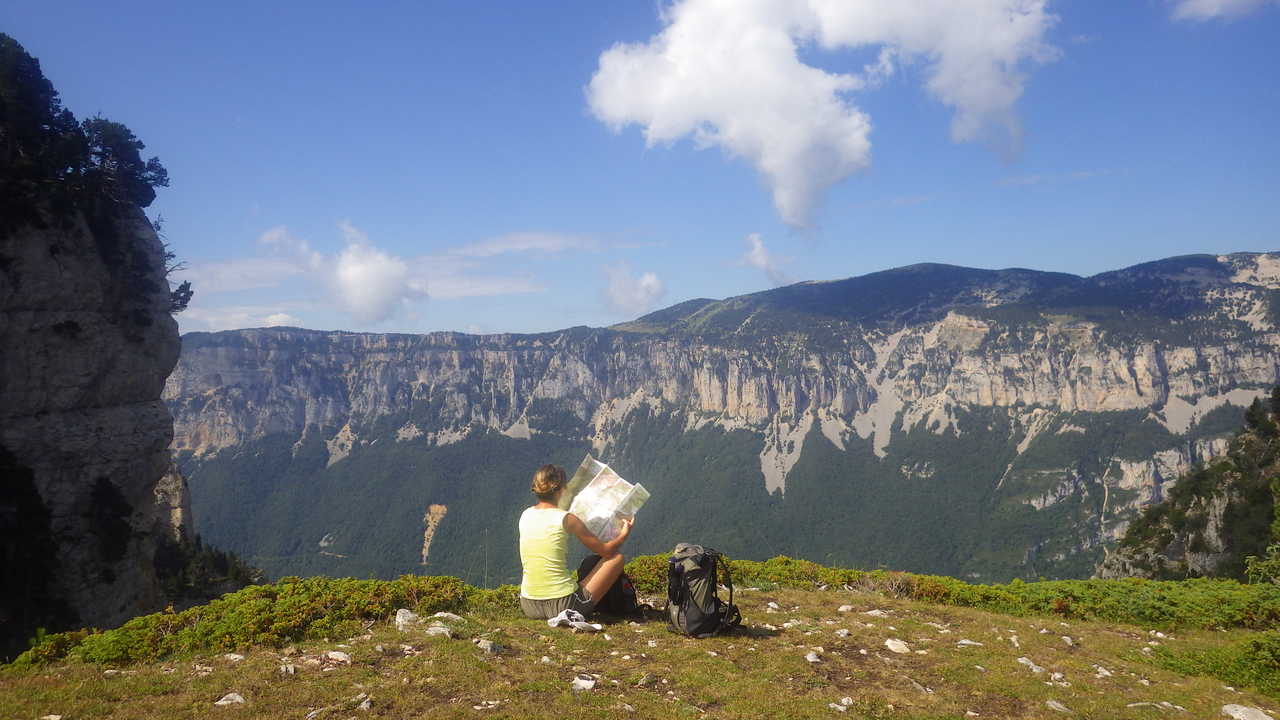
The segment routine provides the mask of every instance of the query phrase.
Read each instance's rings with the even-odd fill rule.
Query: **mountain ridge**
[[[483,507],[517,507],[523,500],[522,477],[547,460],[574,466],[588,450],[652,489],[665,525],[638,529],[637,540],[654,553],[697,525],[675,502],[732,504],[714,531],[742,558],[784,552],[860,566],[888,562],[904,569],[983,577],[1085,577],[1138,509],[1161,498],[1163,483],[1224,449],[1235,406],[1246,405],[1278,380],[1275,288],[1280,282],[1280,259],[1272,253],[1170,258],[1088,278],[925,265],[907,272],[914,284],[881,272],[869,282],[897,293],[868,298],[865,278],[797,285],[718,301],[687,301],[619,326],[527,334],[384,334],[265,329],[184,335],[183,355],[164,392],[175,419],[175,450],[192,483],[197,518],[208,517],[210,540],[284,573],[292,566],[373,569],[368,560],[332,565],[307,550],[341,524],[351,544],[325,550],[356,558],[373,546],[421,548],[428,506],[449,505],[430,547],[447,569],[463,575],[491,558],[463,545],[476,533],[491,533],[494,544],[511,542],[500,518]],[[368,513],[380,512],[373,498],[418,509],[380,530],[330,513],[325,523],[286,509],[322,485],[331,505],[370,481]],[[246,508],[229,497],[229,487],[275,503],[299,527],[260,533],[235,520],[241,539],[217,525]],[[278,479],[262,482],[233,455],[269,457]],[[374,563],[384,575],[418,562],[407,555]],[[807,312],[815,298],[845,298],[824,315]],[[503,556],[494,566],[510,574],[512,559]],[[431,475],[442,461],[451,473]]]

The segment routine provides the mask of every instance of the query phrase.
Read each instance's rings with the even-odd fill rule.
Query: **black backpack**
[[[637,599],[637,595],[631,579],[623,572],[599,601],[595,604],[595,609],[599,612],[618,617],[630,617],[639,616],[642,611]],[[592,570],[601,559],[598,555],[590,554],[583,559],[578,568],[578,577],[580,582]]]
[[[733,587],[728,563],[722,554],[715,550],[692,544],[682,543],[676,546],[668,562],[668,599],[667,612],[671,630],[694,637],[706,637],[726,631],[741,623],[741,616],[733,601]],[[723,570],[723,584],[728,588],[729,602],[724,602],[717,596],[718,570]]]

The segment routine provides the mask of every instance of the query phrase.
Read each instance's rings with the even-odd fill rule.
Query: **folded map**
[[[634,516],[651,495],[642,485],[630,483],[622,478],[607,465],[596,460],[588,454],[567,484],[558,505],[577,516],[597,538],[606,542],[616,537],[621,528],[621,518]]]

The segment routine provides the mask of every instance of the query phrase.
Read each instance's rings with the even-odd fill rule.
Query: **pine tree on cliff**
[[[5,221],[14,225],[39,221],[31,206],[39,199],[51,198],[81,206],[105,197],[115,202],[127,202],[145,208],[155,199],[155,188],[169,185],[167,172],[155,156],[143,162],[140,152],[146,147],[126,126],[98,116],[79,124],[71,112],[63,107],[57,91],[43,75],[38,60],[29,55],[15,39],[0,32],[0,204]]]
[[[40,208],[49,208],[55,221],[82,210],[90,222],[111,215],[113,208],[123,205],[150,207],[156,196],[155,188],[169,186],[168,173],[156,156],[143,161],[144,144],[127,126],[98,116],[80,123],[62,104],[58,94],[42,72],[38,60],[29,55],[15,39],[0,32],[0,238],[25,225],[44,227],[46,219]],[[171,292],[171,312],[179,312],[189,304],[193,291],[187,281]],[[98,222],[99,229],[107,230],[111,223]]]

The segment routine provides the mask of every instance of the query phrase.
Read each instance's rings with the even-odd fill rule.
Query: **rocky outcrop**
[[[189,507],[185,483],[170,464],[171,417],[160,396],[167,375],[178,359],[179,341],[164,270],[164,247],[141,211],[129,205],[110,205],[57,218],[42,210],[43,222],[27,225],[0,237],[0,448],[3,494],[0,498],[0,525],[17,523],[10,513],[20,513],[22,531],[4,538],[5,564],[38,562],[47,569],[24,589],[26,602],[7,607],[2,625],[29,633],[36,623],[50,628],[71,623],[105,627],[164,604],[153,561],[158,545],[181,538]],[[38,537],[43,549],[40,557],[27,557]],[[55,618],[48,613],[53,603],[63,606]],[[17,596],[17,588],[6,583],[6,595]]]
[[[1172,484],[1167,495],[1149,504],[1126,529],[1117,548],[1098,566],[1097,576],[1105,578],[1137,576],[1167,579],[1226,576],[1244,579],[1245,557],[1262,555],[1273,539],[1270,526],[1274,520],[1280,447],[1274,418],[1268,418],[1259,405],[1259,426],[1243,428],[1234,438],[1215,441],[1220,446],[1213,457],[1203,461]]]

